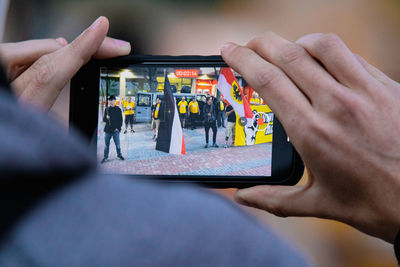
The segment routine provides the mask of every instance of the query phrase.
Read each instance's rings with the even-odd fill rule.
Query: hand
[[[282,123],[293,144],[301,156],[308,170],[309,178],[306,186],[258,186],[237,191],[235,198],[239,203],[263,209],[279,216],[312,216],[334,219],[347,223],[368,234],[393,242],[396,233],[400,227],[400,158],[400,85],[369,64],[358,55],[354,55],[335,34],[312,34],[302,37],[295,43],[290,42],[273,33],[267,33],[253,39],[245,46],[228,44],[222,48],[222,55],[227,64],[240,73],[249,84],[262,96]]]
[[[51,108],[60,92],[63,88],[79,69],[80,67],[88,62],[93,55],[96,58],[108,58],[130,54],[130,44],[126,42],[106,37],[108,31],[109,23],[106,17],[100,17],[94,23],[72,42],[69,45],[66,40],[62,38],[55,39],[34,40],[17,43],[8,43],[0,45],[0,52],[14,91],[19,97],[21,101],[28,102],[47,110]]]
[[[106,115],[107,120],[110,120],[110,116],[108,115]]]
[[[117,129],[115,129],[114,132],[119,132],[119,130]]]

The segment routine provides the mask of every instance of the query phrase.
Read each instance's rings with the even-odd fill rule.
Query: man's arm
[[[122,112],[120,108],[117,109],[119,109],[118,116],[118,131],[121,132],[121,130],[123,122]]]
[[[105,107],[103,117],[103,122],[107,122],[106,123],[108,122],[108,117],[107,119],[108,113],[108,107]]]
[[[312,216],[335,219],[351,225],[364,232],[392,243],[400,227],[400,214],[398,206],[400,202],[400,119],[400,85],[369,64],[359,56],[352,53],[338,36],[331,34],[309,34],[292,43],[273,33],[265,33],[253,39],[245,46],[228,44],[222,48],[222,55],[227,64],[240,73],[244,78],[263,98],[279,118],[295,148],[300,154],[308,170],[308,183],[304,186],[259,186],[237,191],[236,200],[244,204],[267,210],[279,216]]]

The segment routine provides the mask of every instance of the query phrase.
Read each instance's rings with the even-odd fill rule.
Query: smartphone
[[[304,171],[302,160],[296,152],[279,121],[266,104],[269,100],[260,98],[256,91],[237,73],[230,69],[220,56],[153,56],[129,56],[108,60],[93,60],[79,70],[71,82],[70,107],[70,125],[84,134],[88,141],[88,148],[92,147],[101,169],[108,173],[116,173],[144,179],[155,179],[173,182],[193,182],[217,188],[231,187],[240,188],[264,184],[293,185],[299,181]]]

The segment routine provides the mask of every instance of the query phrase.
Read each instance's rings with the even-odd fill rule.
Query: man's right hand
[[[108,115],[106,115],[107,120],[110,120],[110,116]]]
[[[400,84],[392,80],[359,56],[353,54],[340,38],[332,34],[313,34],[307,35],[292,43],[273,33],[266,33],[253,39],[245,47],[229,43],[221,49],[224,60],[234,69],[262,96],[282,123],[290,139],[302,158],[308,170],[309,180],[306,186],[258,186],[237,191],[235,198],[240,203],[266,210],[280,216],[312,216],[335,219],[347,223],[368,234],[393,242],[396,234],[400,227],[400,89]]]

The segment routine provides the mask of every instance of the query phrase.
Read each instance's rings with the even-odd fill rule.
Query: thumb
[[[68,45],[50,54],[45,55],[38,60],[26,71],[17,78],[13,83],[14,88],[18,89],[22,100],[34,103],[39,106],[48,109],[52,106],[61,90],[79,69],[83,65],[89,61],[99,48],[105,39],[109,26],[107,18],[103,17],[99,17],[94,23],[72,42]]]
[[[236,192],[234,196],[235,201],[243,205],[262,209],[280,217],[295,216],[310,216],[316,213],[312,207],[314,206],[312,200],[309,186],[285,186],[263,185],[244,189],[241,189]]]

